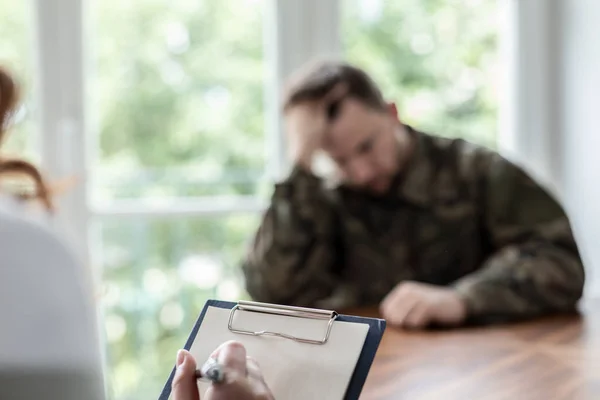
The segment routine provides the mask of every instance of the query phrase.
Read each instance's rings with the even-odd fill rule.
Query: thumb
[[[193,356],[186,350],[179,350],[177,355],[176,372],[172,384],[172,394],[174,400],[199,400],[200,398],[197,385],[196,376],[196,362]]]

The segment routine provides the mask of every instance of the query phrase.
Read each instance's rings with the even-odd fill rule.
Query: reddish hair
[[[39,200],[49,211],[53,211],[53,205],[51,200],[49,188],[39,170],[32,164],[24,160],[16,158],[5,158],[0,152],[0,179],[5,176],[17,176],[33,180],[36,189],[33,193],[16,193],[21,198],[27,200]],[[0,67],[0,149],[5,138],[10,121],[15,113],[19,97],[17,83],[6,70]]]

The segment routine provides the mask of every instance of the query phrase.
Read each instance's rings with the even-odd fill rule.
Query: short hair
[[[303,102],[317,100],[323,97],[334,88],[337,84],[342,83],[346,85],[348,91],[346,97],[353,97],[373,109],[382,111],[386,109],[387,104],[379,88],[364,70],[344,62],[334,61],[320,61],[307,65],[295,73],[288,83],[284,94],[283,109],[287,110],[291,107]]]

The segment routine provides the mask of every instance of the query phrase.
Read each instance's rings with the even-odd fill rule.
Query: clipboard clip
[[[310,344],[323,345],[328,341],[331,331],[334,322],[338,316],[337,311],[315,309],[299,307],[271,304],[248,301],[239,301],[231,310],[228,325],[228,329],[234,333],[255,336],[275,336],[293,340],[297,342]],[[252,331],[233,328],[234,315],[238,311],[242,311],[262,313],[285,316],[323,320],[328,320],[324,336],[321,340],[317,340],[301,338],[283,333],[268,331]]]

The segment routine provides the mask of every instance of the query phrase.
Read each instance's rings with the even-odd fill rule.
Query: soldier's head
[[[343,84],[346,94],[340,101],[329,106],[328,111],[330,123],[322,149],[335,163],[338,176],[347,184],[377,193],[386,192],[399,167],[399,147],[403,140],[398,140],[405,132],[399,120],[396,107],[393,103],[387,103],[375,82],[362,70],[346,63],[329,61],[310,64],[297,72],[289,82],[284,99],[284,109],[289,109],[302,102],[320,100],[335,87]]]

